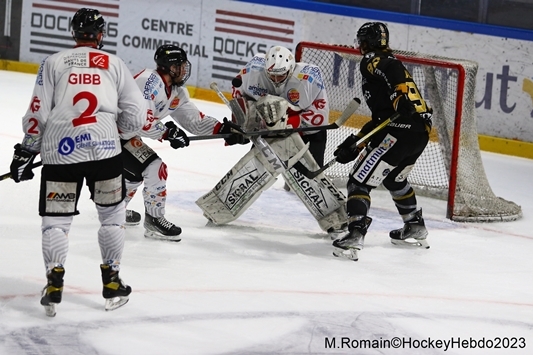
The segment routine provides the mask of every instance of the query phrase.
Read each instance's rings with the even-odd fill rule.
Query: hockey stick
[[[0,181],[4,180],[9,179],[12,177],[11,172],[10,172],[2,175],[0,175]],[[31,166],[31,169],[38,167],[40,167],[42,165],[42,161],[39,161],[35,163]]]
[[[232,134],[230,133],[226,134],[218,134],[208,135],[192,136],[188,136],[189,140],[192,141],[204,140],[217,139],[222,139],[231,137]]]
[[[319,175],[324,171],[330,167],[337,163],[336,157],[328,162],[321,168],[315,171],[309,171],[304,165],[299,162],[294,165],[294,168],[300,172],[301,174],[310,179],[313,179]],[[385,127],[390,123],[396,120],[400,115],[396,113],[376,127],[371,131],[356,142],[353,146],[358,146],[365,142],[369,139],[375,134]]]

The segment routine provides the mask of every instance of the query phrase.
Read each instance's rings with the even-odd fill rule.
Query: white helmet
[[[287,48],[280,46],[275,46],[270,49],[266,55],[266,60],[265,69],[268,77],[277,89],[283,86],[291,76],[294,70],[296,64],[294,56]]]

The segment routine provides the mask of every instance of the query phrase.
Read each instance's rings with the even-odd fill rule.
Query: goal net
[[[478,66],[476,62],[401,51],[394,51],[395,56],[401,60],[410,72],[425,99],[433,110],[433,127],[427,147],[417,162],[408,179],[418,194],[447,200],[447,218],[457,221],[469,222],[512,221],[521,217],[521,207],[512,202],[496,196],[489,185],[482,163],[478,140],[475,107],[475,86]],[[353,47],[307,42],[300,42],[296,49],[296,61],[313,64],[320,66],[330,105],[330,122],[335,121],[352,98],[357,97],[364,101],[361,86],[361,75],[359,69],[359,63],[362,57],[359,51]],[[333,151],[349,134],[357,132],[364,123],[370,120],[371,112],[363,102],[357,112],[347,122],[344,127],[328,131],[328,142],[324,161],[334,159]],[[335,164],[325,172],[337,184],[345,184],[352,164]]]

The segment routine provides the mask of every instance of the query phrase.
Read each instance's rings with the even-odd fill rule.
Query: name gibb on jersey
[[[382,156],[396,143],[396,139],[390,135],[387,135],[377,148],[373,150],[364,163],[357,171],[357,178],[361,181],[363,181],[373,169],[381,156]]]

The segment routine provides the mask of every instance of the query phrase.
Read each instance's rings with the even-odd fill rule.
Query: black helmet
[[[76,39],[80,39],[97,40],[98,34],[101,33],[105,33],[105,21],[101,15],[98,10],[94,9],[86,8],[82,8],[77,11],[73,17],[71,22],[71,26],[72,36]]]
[[[359,46],[363,43],[367,43],[367,49],[371,50],[374,49],[385,49],[389,47],[389,33],[386,25],[380,22],[369,22],[362,25],[357,32],[356,38]]]
[[[158,70],[166,74],[170,74],[174,78],[178,78],[181,76],[181,72],[182,64],[185,63],[185,72],[182,78],[177,82],[172,83],[175,85],[181,86],[187,81],[190,76],[191,72],[191,63],[188,61],[186,52],[178,46],[174,45],[167,44],[159,47],[156,51],[154,57],[154,61],[156,62]],[[181,71],[177,72],[171,70],[171,65],[175,65]]]

